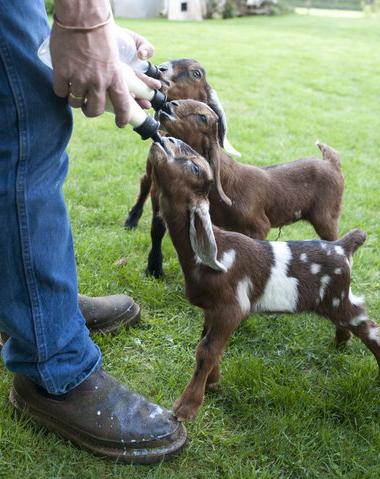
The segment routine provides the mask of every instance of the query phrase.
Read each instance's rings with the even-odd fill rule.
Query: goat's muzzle
[[[159,111],[158,116],[160,122],[161,120],[164,124],[165,121],[175,121],[175,117],[173,114],[173,109],[170,103],[168,102],[164,104],[163,108]]]

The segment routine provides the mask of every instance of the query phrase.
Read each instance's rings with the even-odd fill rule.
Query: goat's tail
[[[347,256],[352,256],[353,252],[354,254],[358,248],[363,245],[367,238],[367,234],[363,231],[359,229],[354,229],[338,240],[337,242],[344,250]]]
[[[328,161],[339,169],[340,169],[341,162],[341,158],[339,153],[335,150],[326,144],[321,143],[317,139],[316,145],[320,150],[321,151],[323,156],[323,160],[324,160]]]

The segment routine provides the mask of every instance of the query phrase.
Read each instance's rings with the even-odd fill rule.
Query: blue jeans
[[[58,98],[52,90],[52,74],[37,58],[38,47],[50,33],[43,0],[0,0],[0,329],[10,336],[1,353],[7,369],[25,375],[53,394],[63,394],[79,384],[100,367],[101,357],[99,349],[91,340],[82,315],[78,307],[76,269],[71,229],[62,192],[62,188],[68,169],[68,159],[65,149],[72,133],[72,116],[66,100]]]

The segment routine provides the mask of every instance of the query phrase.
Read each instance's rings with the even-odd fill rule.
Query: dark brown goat
[[[265,239],[271,228],[284,226],[300,220],[310,221],[321,239],[332,241],[338,238],[338,220],[341,208],[344,185],[344,180],[341,172],[339,155],[329,146],[317,143],[323,154],[324,161],[314,158],[309,158],[264,168],[239,163],[235,161],[223,150],[218,133],[219,118],[206,104],[191,100],[180,100],[169,103],[166,111],[160,112],[159,116],[161,124],[169,134],[184,141],[209,161],[214,171],[216,187],[210,189],[210,214],[214,224],[232,231],[236,231],[256,239]],[[158,206],[153,187],[152,192],[153,218],[152,225],[152,250],[149,256],[147,271],[157,277],[162,274],[162,265],[161,242],[166,230],[159,217]],[[226,200],[226,196],[231,200],[232,204]]]
[[[193,376],[182,395],[174,404],[173,413],[181,420],[193,419],[203,401],[205,389],[214,388],[220,377],[220,362],[229,338],[242,321],[253,312],[313,312],[330,320],[336,327],[336,344],[346,343],[353,333],[362,340],[375,357],[380,368],[380,329],[376,323],[368,319],[363,299],[353,295],[350,288],[352,259],[354,252],[365,242],[366,234],[356,229],[337,241],[304,241],[272,242],[255,240],[241,234],[222,230],[212,226],[209,211],[208,194],[213,181],[212,171],[207,161],[180,140],[165,138],[162,146],[156,143],[152,147],[150,156],[153,169],[154,182],[159,194],[160,210],[167,225],[181,265],[185,280],[187,296],[190,302],[204,310],[204,328],[196,355],[196,365]]]
[[[220,133],[222,143],[226,151],[234,155],[241,156],[232,146],[229,142],[227,136],[227,122],[224,110],[216,92],[207,81],[206,72],[200,63],[195,60],[185,58],[164,63],[158,66],[160,71],[162,87],[162,91],[167,95],[168,101],[179,99],[194,99],[206,103],[217,114],[220,119]],[[136,227],[143,212],[143,208],[146,200],[149,195],[151,187],[151,164],[147,161],[145,174],[141,177],[139,194],[136,202],[130,211],[125,221],[125,228],[132,229]]]

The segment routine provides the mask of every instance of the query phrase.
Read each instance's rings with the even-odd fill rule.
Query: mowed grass
[[[224,357],[220,390],[208,395],[196,421],[188,425],[189,444],[182,454],[167,464],[147,467],[130,467],[99,460],[24,420],[15,421],[7,396],[12,377],[1,367],[0,476],[7,478],[251,478],[378,478],[380,474],[380,383],[374,357],[355,339],[348,348],[338,352],[331,346],[334,330],[326,320],[309,315],[254,315],[236,332]],[[256,18],[198,23],[169,23],[161,20],[120,22],[149,37],[157,48],[156,62],[185,56],[197,58],[207,68],[209,81],[218,91],[229,118],[231,143],[243,153],[242,161],[265,166],[319,153],[313,145],[316,139],[329,143],[342,153],[346,189],[340,229],[342,234],[357,226],[366,230],[370,237],[354,258],[353,291],[366,295],[370,317],[379,320],[380,146],[379,58],[380,23],[372,19],[339,19],[291,16],[282,18]],[[76,244],[80,291],[93,295],[129,292],[142,305],[142,321],[137,327],[114,336],[95,336],[103,352],[105,368],[126,384],[169,408],[182,391],[193,370],[195,348],[202,328],[202,313],[188,303],[183,294],[183,280],[174,249],[167,237],[164,242],[166,279],[158,282],[143,275],[149,246],[150,205],[146,209],[137,231],[127,233],[123,228],[124,215],[134,203],[149,146],[128,129],[116,130],[111,115],[91,121],[76,113],[76,126],[70,147],[71,171],[65,188]],[[309,225],[300,223],[284,228],[280,239],[306,239],[316,237]],[[122,256],[129,262],[121,268],[114,264]],[[272,231],[271,239],[278,237],[278,231]]]

